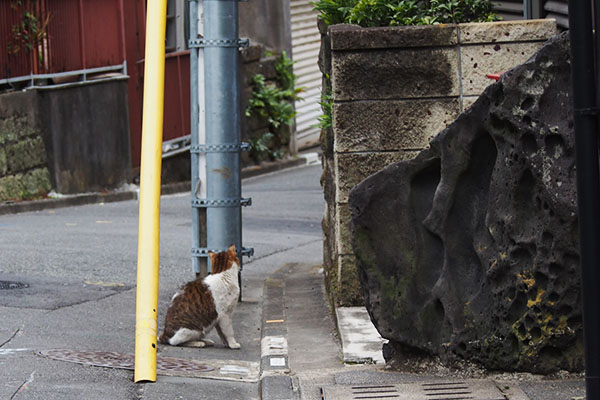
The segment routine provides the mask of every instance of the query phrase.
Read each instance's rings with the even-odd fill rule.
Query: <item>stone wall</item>
[[[492,82],[486,75],[501,73],[525,61],[548,39],[557,33],[554,20],[535,20],[529,21],[402,27],[362,28],[351,25],[320,26],[322,41],[320,61],[322,73],[332,79],[330,84],[325,77],[324,87],[330,87],[333,98],[333,128],[322,133],[324,160],[323,183],[327,206],[323,223],[326,278],[330,294],[336,303],[341,305],[362,304],[356,273],[356,265],[350,239],[348,196],[350,190],[365,178],[394,162],[412,159],[421,150],[428,146],[429,141],[475,101],[484,88]]]
[[[51,189],[50,175],[47,163],[46,150],[43,139],[43,135],[38,112],[38,98],[34,92],[27,92],[23,93],[12,93],[0,96],[0,201],[5,201],[25,199],[45,194]]]
[[[25,91],[0,94],[0,201],[25,199],[46,194],[51,188],[59,193],[70,194],[101,191],[116,188],[132,180],[131,166],[127,94],[127,77],[55,86],[40,87]]]

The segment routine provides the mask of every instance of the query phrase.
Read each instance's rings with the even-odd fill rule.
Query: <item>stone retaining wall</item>
[[[0,96],[0,201],[13,200],[27,198],[48,192],[51,188],[50,175],[47,165],[47,160],[42,131],[39,124],[37,101],[37,96],[32,92],[14,93]]]
[[[127,75],[109,79],[37,88],[0,94],[0,201],[29,199],[44,195],[52,189],[59,193],[68,194],[103,191],[117,188],[132,180],[127,97]]]
[[[367,177],[394,162],[411,159],[420,151],[427,147],[430,140],[453,121],[460,113],[471,105],[483,90],[492,82],[486,75],[504,72],[524,62],[548,39],[558,33],[554,20],[525,21],[403,27],[361,28],[353,25],[337,25],[329,27],[321,23],[322,42],[320,64],[324,77],[324,88],[330,88],[333,96],[333,128],[323,131],[324,170],[322,179],[327,205],[323,223],[324,235],[324,258],[329,293],[338,305],[362,304],[350,236],[348,194],[353,187]]]

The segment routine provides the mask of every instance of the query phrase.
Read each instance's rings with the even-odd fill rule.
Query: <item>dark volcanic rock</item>
[[[575,371],[583,369],[582,333],[574,141],[570,87],[569,41],[567,35],[561,35],[548,43],[526,63],[506,73],[500,82],[489,87],[474,105],[432,141],[430,147],[413,160],[397,163],[368,178],[353,189],[350,196],[353,228],[353,247],[358,260],[360,279],[368,310],[379,332],[397,349],[420,349],[449,361],[460,358],[478,361],[491,369],[518,370],[546,373],[560,369]]]

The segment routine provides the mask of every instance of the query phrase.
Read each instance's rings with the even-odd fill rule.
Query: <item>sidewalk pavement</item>
[[[478,379],[466,378],[460,374],[412,373],[395,372],[382,364],[361,364],[357,362],[381,362],[380,339],[362,308],[330,310],[323,283],[322,246],[317,215],[321,213],[309,197],[318,195],[319,167],[302,167],[246,180],[245,192],[260,198],[244,227],[244,240],[262,250],[247,264],[243,274],[243,299],[234,313],[234,329],[242,350],[230,350],[219,344],[202,350],[164,346],[158,347],[159,373],[156,383],[134,384],[131,359],[135,320],[135,267],[131,247],[136,248],[137,202],[131,200],[102,205],[95,204],[0,217],[0,321],[0,399],[185,399],[342,400],[372,398],[393,399],[582,400],[585,392],[583,380],[549,379],[523,374],[497,374]],[[163,196],[161,214],[161,267],[159,303],[159,328],[171,293],[189,278],[189,271],[179,265],[189,252],[189,223],[185,209],[188,201],[185,195]],[[278,210],[274,193],[286,200],[284,207],[293,208],[293,216],[286,210]],[[2,287],[2,282],[9,282],[26,287]],[[309,178],[317,184],[302,184]]]
[[[11,202],[0,203],[0,215],[12,214],[52,209],[56,208],[74,206],[97,203],[105,203],[130,200],[137,200],[139,193],[139,186],[128,184],[112,192],[103,192],[85,193],[73,195],[61,195],[51,198],[31,201]],[[274,162],[265,162],[260,165],[247,167],[242,170],[241,175],[242,179],[249,178],[303,165],[307,165],[318,163],[319,157],[318,153],[312,152],[301,154],[297,157]],[[191,190],[191,182],[181,182],[163,185],[161,189],[161,194],[164,195],[187,192]]]

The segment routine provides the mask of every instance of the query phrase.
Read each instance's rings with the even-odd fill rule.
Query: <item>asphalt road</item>
[[[186,398],[211,399],[215,398],[250,399],[258,397],[258,383],[245,383],[203,379],[200,392],[197,378],[161,377],[158,384],[137,385],[132,382],[132,371],[92,367],[45,359],[34,354],[35,350],[56,349],[100,350],[132,353],[134,348],[138,212],[137,200],[113,203],[96,204],[12,215],[0,216],[0,280],[23,282],[30,286],[25,289],[0,289],[0,399],[147,399]],[[243,197],[252,197],[254,205],[243,209],[243,226],[244,246],[255,248],[255,257],[244,262],[243,281],[244,301],[238,305],[234,319],[237,339],[242,345],[242,351],[233,351],[216,346],[201,353],[208,359],[260,361],[260,317],[263,280],[287,263],[297,262],[318,264],[322,262],[322,244],[321,221],[325,203],[319,182],[321,165],[291,169],[243,181]],[[159,327],[170,296],[180,285],[194,277],[191,266],[191,211],[189,194],[178,194],[161,197]],[[161,355],[184,358],[194,356],[193,349],[167,348],[159,350]]]

